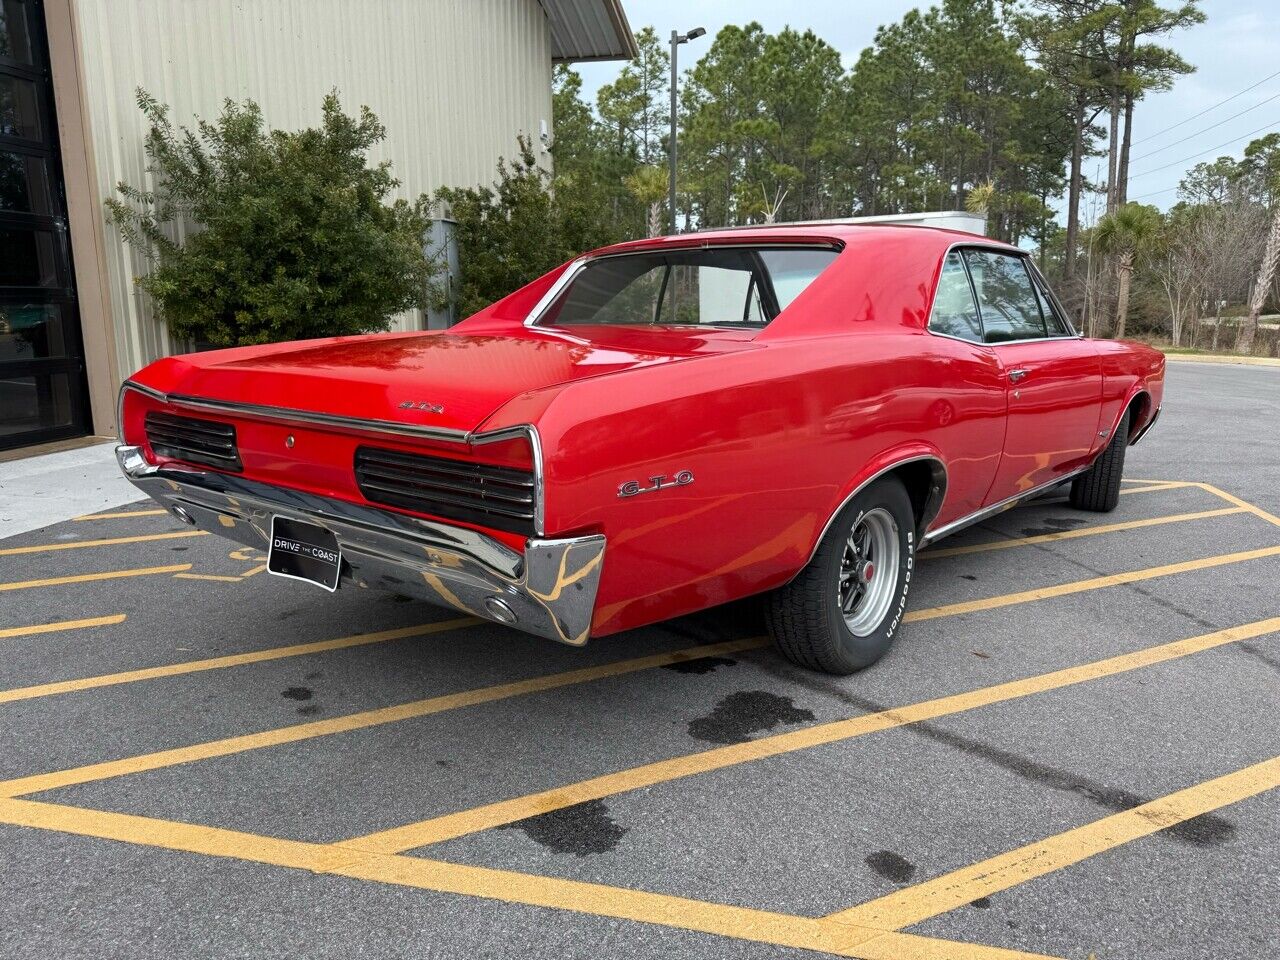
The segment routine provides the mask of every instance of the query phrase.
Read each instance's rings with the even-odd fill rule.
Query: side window
[[[1075,336],[1074,331],[1056,306],[1056,302],[1050,293],[1046,282],[1038,270],[1033,270],[1033,281],[1041,309],[1050,337],[1065,336]]]
[[[937,333],[977,343],[983,342],[982,329],[967,272],[959,252],[952,250],[947,256],[940,275],[929,322],[929,329]]]
[[[986,343],[994,343],[1047,337],[1047,331],[1041,312],[1038,296],[1022,258],[989,250],[966,250],[965,254],[978,299]]]

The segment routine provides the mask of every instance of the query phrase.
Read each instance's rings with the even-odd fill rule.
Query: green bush
[[[365,151],[385,138],[385,129],[370,110],[362,106],[358,120],[343,114],[335,93],[324,98],[322,126],[295,132],[267,130],[257,103],[226,101],[217,122],[198,121],[195,131],[171,124],[167,107],[140,89],[136,101],[151,126],[144,145],[156,186],[150,191],[119,183],[121,197],[107,200],[109,216],[127,242],[147,255],[150,270],[136,279],[176,337],[199,343],[229,346],[386,330],[392,314],[426,305],[433,268],[422,251],[428,220],[428,199],[386,201],[397,184],[386,161],[370,168]]]
[[[490,187],[442,188],[436,192],[436,202],[455,220],[459,259],[458,317],[467,317],[500,299],[567,260],[587,250],[624,239],[618,220],[588,183],[572,183],[558,176],[554,181],[548,172],[539,166],[529,141],[520,137],[517,157],[498,161],[498,179]]]

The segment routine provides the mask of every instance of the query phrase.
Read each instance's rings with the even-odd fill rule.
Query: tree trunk
[[[1084,122],[1085,105],[1081,102],[1077,107],[1074,119],[1074,127],[1070,167],[1068,210],[1064,255],[1064,276],[1068,284],[1075,278],[1079,224],[1079,212],[1081,189],[1081,171],[1083,150]]]
[[[1120,105],[1120,100],[1118,92],[1113,92],[1111,96],[1109,111],[1108,188],[1106,214],[1112,214],[1117,207],[1118,194],[1116,181],[1118,173],[1118,148]]]
[[[1280,204],[1278,204],[1273,214],[1272,222],[1259,272],[1252,294],[1249,313],[1246,321],[1239,329],[1235,349],[1238,354],[1247,355],[1252,353],[1260,318],[1280,257]]]
[[[1115,336],[1118,340],[1124,337],[1125,333],[1129,296],[1130,282],[1134,257],[1131,252],[1120,253],[1117,262],[1117,276],[1118,282]]]
[[[1129,175],[1129,165],[1132,136],[1132,123],[1134,110],[1135,98],[1132,91],[1127,91],[1125,97],[1123,136],[1116,181],[1117,195],[1117,207],[1123,207],[1127,201],[1127,190]]]

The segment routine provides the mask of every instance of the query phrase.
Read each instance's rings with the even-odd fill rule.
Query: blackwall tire
[[[1073,480],[1069,499],[1072,506],[1080,509],[1098,512],[1110,512],[1117,507],[1129,437],[1129,426],[1130,416],[1127,411],[1120,421],[1107,447],[1088,470]]]
[[[847,675],[874,663],[888,650],[901,624],[913,570],[916,541],[915,518],[907,492],[896,478],[884,477],[871,484],[842,509],[826,533],[810,563],[792,581],[769,596],[766,613],[769,631],[783,656],[802,667],[837,675]],[[866,543],[872,545],[866,556],[859,552]]]

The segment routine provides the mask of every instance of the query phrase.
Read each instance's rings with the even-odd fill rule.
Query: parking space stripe
[[[1257,559],[1280,555],[1280,546],[1273,546],[1115,574],[992,597],[960,602],[905,613],[903,619],[906,623],[981,611],[1095,590]]]
[[[1275,758],[1202,783],[994,857],[831,915],[829,920],[890,929],[906,927],[1072,865],[1090,857],[1280,786],[1280,758]]]
[[[164,515],[168,511],[161,509],[143,509],[145,510],[113,512],[84,515],[72,518],[76,521],[90,521]]]
[[[770,642],[762,636],[689,648],[429,698],[393,706],[167,750],[0,782],[0,797],[11,797],[221,756],[421,717],[446,711],[635,672],[674,663],[760,648]]]
[[[1094,535],[1249,512],[1246,508],[1237,506],[1107,524],[1086,527],[1018,538],[1011,538],[951,548],[925,550],[917,555],[919,559],[924,560],[986,552],[1003,549],[1080,538]]]
[[[1147,485],[1135,487],[1125,488],[1119,491],[1120,495],[1124,495],[1148,492],[1156,492],[1166,490],[1178,489],[1193,486],[1194,484],[1190,482],[1158,482]]]
[[[205,530],[182,530],[173,532],[125,537],[24,546],[0,549],[0,556],[20,555],[83,548],[122,545],[142,542],[167,540],[209,535]]]
[[[1255,505],[1233,495],[1215,486],[1205,483],[1197,483],[1195,485],[1259,517],[1276,526],[1280,526],[1280,518]]]
[[[304,643],[218,657],[11,689],[0,691],[0,704],[115,685],[276,660],[296,656],[312,654],[455,630],[483,623],[476,618],[466,617],[403,628],[360,634],[335,639]],[[88,621],[71,621],[70,625],[90,625]],[[116,620],[101,618],[105,621],[116,622],[124,620],[123,614]]]
[[[345,877],[372,882],[632,921],[773,945],[870,960],[1046,960],[1041,955],[858,926],[605,885],[411,857],[356,854],[327,845],[287,840],[205,826],[26,800],[0,799],[0,823]]]
[[[566,807],[749,762],[829,744],[1008,701],[1138,669],[1280,630],[1279,616],[1048,673],[923,702],[676,757],[559,787],[337,842],[341,846],[376,853],[398,853],[493,828]],[[0,783],[0,795],[16,795],[5,791],[8,785]]]
[[[18,637],[70,630],[118,624],[126,620],[126,614],[115,614],[106,616],[64,621],[26,626],[0,629],[0,639]]]
[[[72,575],[34,580],[0,583],[0,592],[60,585],[151,575],[168,574],[191,570],[192,564],[172,565]]]

